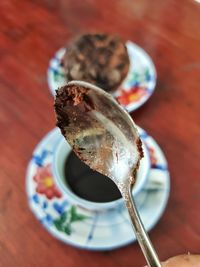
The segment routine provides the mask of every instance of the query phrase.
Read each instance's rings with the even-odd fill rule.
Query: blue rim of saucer
[[[26,189],[29,201],[29,205],[32,211],[36,217],[53,236],[67,244],[80,248],[84,249],[93,250],[110,250],[118,248],[129,244],[135,241],[135,237],[133,233],[131,227],[130,229],[130,233],[126,239],[127,240],[117,240],[117,243],[113,244],[106,244],[110,242],[106,239],[103,245],[97,245],[93,243],[88,243],[80,244],[74,240],[58,234],[56,230],[47,223],[42,216],[44,215],[38,207],[37,199],[33,200],[33,181],[31,171],[33,174],[35,167],[41,166],[41,161],[45,162],[45,158],[44,154],[52,154],[54,150],[56,144],[51,142],[51,151],[47,149],[41,152],[47,151],[40,156],[36,153],[42,148],[47,147],[50,139],[59,137],[59,133],[58,129],[54,129],[44,137],[42,141],[38,145],[34,151],[33,157],[30,162],[28,166],[26,178]],[[141,210],[142,216],[146,214],[149,216],[147,222],[151,221],[147,228],[148,232],[152,229],[158,221],[162,215],[166,207],[169,195],[170,185],[169,175],[166,160],[161,150],[153,139],[147,135],[147,133],[143,131],[141,135],[141,138],[148,142],[151,146],[155,148],[160,158],[158,163],[152,165],[152,170],[156,170],[159,172],[157,176],[163,176],[164,180],[164,188],[158,190],[157,188],[153,188],[153,194],[149,191],[144,192],[145,196],[145,199],[149,200],[149,195],[153,196],[157,194],[157,197],[162,196],[158,204],[156,200],[156,205],[159,205],[156,215],[151,213],[148,215],[150,209],[145,211],[141,204]],[[107,225],[103,228],[103,225],[97,226],[91,223],[91,233],[93,228],[103,229],[106,229]],[[126,228],[130,227],[128,219],[127,217],[123,223],[126,224]],[[124,213],[119,215],[122,217],[126,217]],[[44,201],[46,201],[45,196],[42,196]],[[144,225],[147,224],[143,220]],[[156,173],[153,174],[156,176]],[[140,206],[139,211],[140,213]],[[34,163],[37,162],[37,164]],[[95,220],[95,214],[94,219]],[[95,238],[92,239],[95,240]]]
[[[140,47],[131,41],[127,41],[126,44],[129,56],[130,61],[130,65],[129,72],[126,78],[117,90],[112,94],[117,100],[128,112],[132,112],[140,107],[150,98],[153,93],[155,89],[156,83],[157,78],[156,69],[152,60],[150,56]],[[50,59],[49,66],[47,72],[47,79],[48,85],[52,95],[55,95],[55,90],[62,86],[66,84],[67,80],[66,80],[63,67],[61,61],[65,52],[65,48],[60,48],[55,54],[51,60]]]

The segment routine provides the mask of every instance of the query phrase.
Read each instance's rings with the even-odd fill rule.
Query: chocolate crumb
[[[140,154],[140,158],[143,158],[144,156],[143,150],[142,147],[142,142],[140,138],[139,137],[136,141],[137,148]]]

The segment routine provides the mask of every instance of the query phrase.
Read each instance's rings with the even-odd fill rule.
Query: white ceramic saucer
[[[129,72],[127,77],[122,84],[113,95],[118,101],[121,105],[125,107],[128,112],[131,112],[137,109],[142,105],[149,99],[153,92],[155,88],[156,82],[156,72],[155,67],[150,57],[143,49],[132,42],[127,40],[126,44],[130,60],[130,65]],[[64,70],[61,61],[63,56],[65,52],[65,48],[61,48],[61,49],[57,51],[53,58],[50,61],[47,74],[47,78],[49,87],[52,94],[55,95],[55,90],[67,83],[64,73]]]
[[[131,227],[126,209],[122,207],[104,212],[97,212],[85,210],[76,205],[71,205],[66,195],[62,195],[60,191],[56,187],[52,173],[51,167],[54,151],[61,134],[59,129],[55,128],[43,138],[34,151],[27,169],[26,182],[26,187],[29,205],[36,217],[50,233],[56,238],[66,243],[80,248],[92,250],[111,250],[128,244],[136,240],[135,236]],[[166,160],[161,150],[153,138],[148,135],[145,131],[140,130],[140,134],[143,141],[147,145],[151,160],[151,169],[146,183],[143,190],[138,194],[141,199],[138,209],[145,227],[148,231],[152,229],[159,220],[165,209],[169,197],[170,185],[169,174]]]

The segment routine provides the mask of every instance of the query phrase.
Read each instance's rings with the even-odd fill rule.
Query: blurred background
[[[125,40],[130,40],[144,49],[151,56],[157,71],[157,83],[155,92],[146,104],[131,114],[136,123],[147,131],[156,140],[163,150],[168,161],[171,179],[171,189],[169,202],[166,211],[157,225],[149,234],[162,260],[177,254],[190,252],[198,254],[200,241],[200,220],[199,207],[200,203],[199,158],[200,147],[199,143],[200,125],[199,119],[200,79],[200,5],[198,1],[192,0],[185,0],[181,1],[169,0],[162,1],[96,0],[75,1],[67,0],[0,0],[0,107],[0,145],[1,149],[0,162],[0,266],[4,267],[25,266],[80,266],[144,266],[145,262],[139,247],[136,243],[120,249],[108,252],[93,252],[81,250],[63,244],[52,237],[40,224],[35,218],[29,209],[25,189],[25,177],[27,165],[31,157],[33,149],[45,134],[55,127],[55,117],[53,109],[53,98],[49,90],[47,82],[47,71],[50,60],[56,52],[78,34],[92,31],[118,34]]]

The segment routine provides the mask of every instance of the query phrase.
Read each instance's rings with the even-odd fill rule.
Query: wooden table
[[[0,118],[0,145],[1,149],[0,164],[0,267],[33,266],[41,267],[52,266],[66,267],[103,266],[116,267],[143,266],[145,262],[137,243],[111,252],[93,252],[76,249],[61,243],[48,234],[32,214],[28,208],[25,190],[25,171],[33,149],[38,142],[55,124],[53,108],[53,99],[48,90],[46,79],[46,73],[49,60],[57,49],[63,46],[69,39],[79,33],[91,30],[119,33],[125,40],[130,39],[145,49],[150,55],[155,63],[158,74],[158,81],[156,90],[152,98],[141,108],[132,114],[137,124],[147,130],[157,141],[164,151],[168,160],[171,174],[171,193],[169,203],[166,211],[157,225],[149,234],[162,260],[179,253],[200,253],[200,215],[199,211],[200,199],[200,185],[198,176],[199,168],[199,153],[200,149],[199,140],[200,128],[199,124],[200,44],[200,5],[197,0],[174,1],[170,0],[160,1],[99,0],[95,1],[89,0],[80,1],[70,0],[34,0],[30,1],[20,0],[1,0],[0,7]]]

